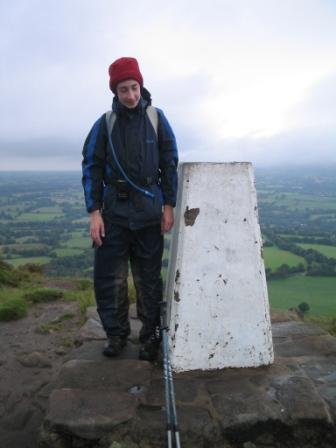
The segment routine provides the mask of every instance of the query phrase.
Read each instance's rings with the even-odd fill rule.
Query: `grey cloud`
[[[270,165],[288,163],[297,164],[336,163],[336,74],[327,77],[311,88],[304,100],[299,103],[289,111],[289,119],[296,123],[296,127],[277,135],[261,138],[248,138],[226,139],[219,141],[214,140],[211,136],[201,132],[197,135],[190,136],[184,129],[181,133],[181,139],[182,147],[186,149],[181,155],[187,160],[212,161],[251,161],[259,165]]]
[[[182,155],[185,160],[210,161],[228,162],[229,161],[250,161],[258,165],[297,164],[336,163],[336,131],[331,130],[327,133],[321,133],[318,131],[310,129],[302,129],[267,138],[245,139],[226,139],[219,142],[203,142],[202,149],[196,149],[187,143],[184,145],[191,149],[186,151]]]
[[[288,117],[298,125],[296,129],[268,138],[248,138],[217,141],[202,120],[202,101],[210,94],[211,76],[208,60],[222,62],[228,58],[228,64],[239,61],[241,49],[260,49],[260,58],[271,52],[287,52],[293,56],[313,57],[327,48],[335,48],[335,6],[328,2],[311,2],[315,7],[304,8],[305,0],[299,0],[294,6],[292,0],[278,2],[237,0],[214,0],[210,8],[206,2],[195,2],[191,8],[188,0],[173,0],[160,9],[154,0],[133,1],[130,6],[116,8],[116,2],[109,0],[94,2],[87,0],[48,2],[40,0],[21,0],[17,2],[0,2],[0,50],[3,56],[0,77],[1,112],[0,117],[0,144],[1,166],[23,169],[34,166],[41,169],[54,165],[61,169],[77,169],[80,162],[83,140],[95,120],[110,107],[111,97],[107,87],[107,65],[113,58],[138,49],[139,57],[150,71],[151,61],[155,61],[157,47],[140,49],[137,43],[139,17],[144,17],[145,30],[162,26],[162,33],[155,36],[160,43],[160,51],[176,63],[167,41],[172,35],[180,37],[179,44],[185,52],[185,59],[191,67],[203,67],[197,74],[170,79],[164,72],[147,86],[153,92],[153,104],[163,108],[176,134],[182,160],[251,160],[259,164],[268,163],[330,161],[335,159],[336,75],[331,76],[312,88],[306,100],[291,110]],[[190,37],[192,43],[194,47],[187,45]]]
[[[60,138],[55,138],[49,137],[47,138],[20,140],[0,140],[0,156],[3,163],[8,158],[14,159],[13,158],[39,159],[43,160],[44,159],[53,158],[66,160],[69,159],[80,158],[82,149],[83,142],[74,140],[72,141]]]
[[[259,166],[285,164],[299,164],[336,163],[336,129],[321,130],[308,127],[266,138],[257,138],[225,139],[219,142],[200,132],[192,132],[180,125],[175,130],[179,148],[180,161],[217,161],[221,162],[240,161],[250,161]],[[7,170],[11,165],[13,169],[43,169],[50,168],[70,170],[80,169],[82,145],[83,141],[73,141],[56,138],[44,138],[42,139],[34,139],[23,142],[14,141],[0,142],[0,157]]]

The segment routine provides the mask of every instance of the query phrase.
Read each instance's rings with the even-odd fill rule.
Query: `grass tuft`
[[[5,299],[0,302],[0,321],[7,321],[16,320],[26,316],[28,308],[28,305],[24,299],[18,297]]]
[[[15,269],[9,264],[0,259],[0,286],[9,286],[14,287],[18,286],[21,282],[27,278],[27,274],[21,271],[19,271]]]
[[[92,288],[92,281],[88,279],[79,278],[81,279],[76,279],[74,280],[74,284],[75,284],[77,289],[81,291],[85,291],[88,290]]]
[[[336,317],[335,315],[333,316],[309,316],[304,319],[307,322],[311,322],[319,326],[329,333],[330,335],[335,336],[336,336]]]
[[[41,288],[36,290],[25,293],[23,297],[29,302],[36,303],[41,303],[54,301],[63,298],[63,291],[58,289]]]
[[[91,306],[95,305],[95,301],[94,294],[91,288],[90,289],[73,291],[65,291],[64,296],[64,300],[71,301],[78,301],[79,303],[80,310],[82,314],[85,314],[87,308]]]
[[[75,317],[76,316],[72,313],[65,313],[51,321],[40,324],[37,329],[39,333],[46,334],[57,332],[62,330],[63,328],[63,321],[71,319]]]

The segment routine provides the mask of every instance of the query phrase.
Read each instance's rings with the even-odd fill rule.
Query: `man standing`
[[[137,312],[141,322],[139,358],[150,361],[156,359],[160,341],[159,328],[162,293],[161,263],[163,251],[163,234],[172,228],[174,221],[173,208],[176,204],[178,155],[174,134],[162,111],[151,106],[151,96],[143,85],[143,79],[136,58],[124,57],[113,62],[109,68],[110,88],[114,94],[112,111],[100,117],[93,126],[84,144],[82,165],[83,171],[82,182],[84,189],[87,210],[90,215],[90,233],[95,250],[94,269],[94,285],[97,309],[108,339],[103,351],[104,356],[118,356],[126,345],[130,330],[128,311],[129,304],[127,287],[128,267],[130,262],[137,298]]]

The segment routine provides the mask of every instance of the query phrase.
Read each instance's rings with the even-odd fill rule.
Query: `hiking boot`
[[[119,336],[110,336],[107,341],[104,347],[103,351],[103,355],[109,357],[115,357],[120,355],[122,351],[122,349],[126,346],[127,342],[127,338],[123,338]]]
[[[140,360],[153,361],[157,359],[158,354],[160,345],[160,340],[155,336],[157,335],[152,335],[148,340],[141,345],[139,352],[139,358]]]

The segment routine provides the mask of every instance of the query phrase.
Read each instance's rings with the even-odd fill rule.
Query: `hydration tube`
[[[114,160],[119,170],[126,181],[131,187],[140,192],[147,197],[149,197],[153,199],[155,196],[154,194],[147,190],[138,186],[130,179],[129,178],[122,167],[116,155],[114,147],[112,141],[111,136],[109,130],[108,133],[108,139],[111,149]]]

